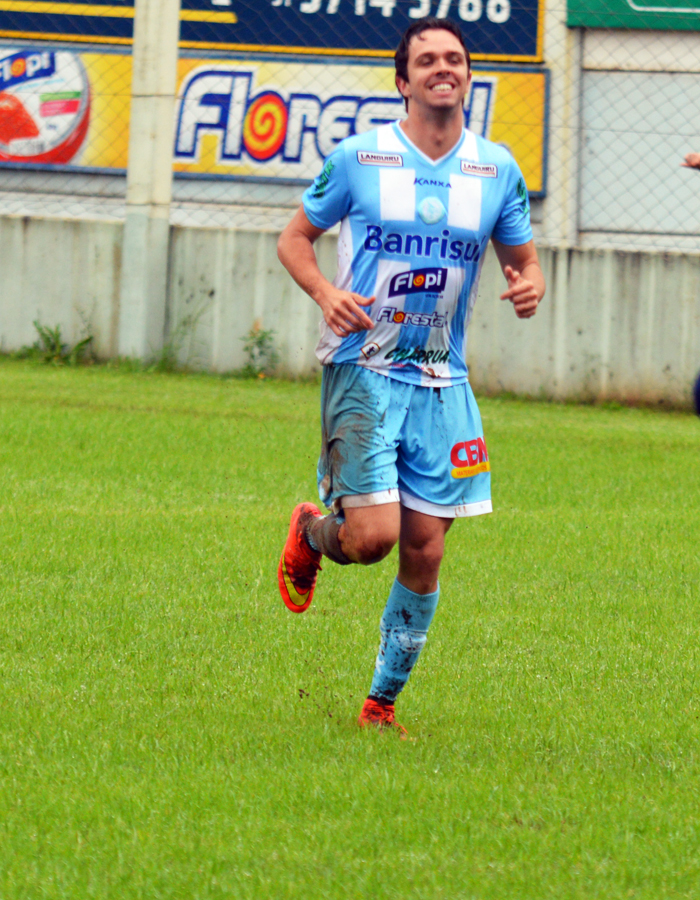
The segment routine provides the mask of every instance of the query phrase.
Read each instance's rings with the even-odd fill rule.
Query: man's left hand
[[[523,278],[520,272],[509,265],[505,265],[503,271],[508,283],[508,288],[499,298],[503,300],[510,300],[513,304],[516,314],[520,318],[529,318],[535,314],[539,301],[538,292],[533,283]]]

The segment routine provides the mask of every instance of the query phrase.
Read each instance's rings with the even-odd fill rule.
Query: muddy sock
[[[369,697],[381,702],[393,703],[405,685],[427,639],[427,632],[438,604],[439,588],[433,593],[423,595],[412,592],[399,583],[397,578],[393,585],[380,624],[381,640]]]
[[[345,554],[342,549],[338,535],[339,530],[344,521],[344,516],[331,514],[326,516],[312,519],[307,527],[305,532],[306,538],[311,547],[338,564],[344,565],[353,563]]]

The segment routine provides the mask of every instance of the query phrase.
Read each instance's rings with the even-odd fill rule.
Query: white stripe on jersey
[[[471,289],[468,295],[466,316],[465,320],[462,353],[463,358],[466,360],[467,350],[468,328],[471,320],[474,307],[478,294],[479,280],[485,257],[485,253],[481,255],[478,266]]]
[[[406,146],[401,140],[395,132],[392,124],[387,124],[376,129],[377,146],[377,150],[381,152],[398,152],[404,154],[406,153]]]
[[[478,147],[475,135],[471,131],[465,130],[462,143],[457,153],[458,157],[473,161],[479,161]]]
[[[380,216],[382,221],[392,220],[399,221],[414,221],[416,216],[415,170],[403,168],[380,168],[379,173],[380,203]]]
[[[480,230],[481,218],[482,192],[481,179],[468,177],[452,174],[450,178],[451,187],[448,212],[448,225],[476,231]],[[457,157],[479,162],[478,147],[476,137],[472,132],[465,130],[463,139],[457,153]]]
[[[380,167],[379,172],[380,206],[380,215],[382,220],[415,221],[416,211],[415,169]],[[400,152],[404,158],[407,152],[405,146],[395,132],[392,125],[385,125],[377,129],[377,148],[379,152]]]
[[[341,222],[337,246],[337,271],[332,283],[337,289],[351,291],[353,277],[352,266],[354,251],[352,229],[349,217],[345,217]],[[332,356],[336,349],[341,345],[343,338],[337,335],[327,326],[322,318],[319,324],[321,334],[321,338],[317,348],[317,355],[322,354],[322,364],[332,361]]]
[[[481,219],[482,191],[482,179],[451,173],[450,178],[451,191],[449,195],[448,216],[447,225],[476,232],[480,231]]]
[[[346,290],[351,290],[352,278],[352,265],[354,256],[353,237],[351,223],[347,215],[341,222],[337,246],[337,271],[333,283],[336,287]]]

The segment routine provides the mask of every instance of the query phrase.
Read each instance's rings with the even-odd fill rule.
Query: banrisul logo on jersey
[[[364,249],[369,252],[383,252],[390,255],[397,255],[433,257],[443,260],[461,260],[474,263],[478,262],[489,239],[485,239],[482,246],[475,242],[467,242],[452,239],[452,233],[447,229],[443,229],[439,235],[408,234],[390,233],[385,235],[383,227],[378,225],[367,225]]]
[[[417,293],[442,293],[446,285],[448,269],[444,268],[426,268],[422,269],[400,273],[392,278],[389,285],[388,296],[392,297]]]
[[[483,438],[479,437],[470,441],[460,442],[454,445],[451,451],[451,462],[454,467],[451,473],[453,478],[469,478],[481,473],[490,472],[490,464],[487,450]]]

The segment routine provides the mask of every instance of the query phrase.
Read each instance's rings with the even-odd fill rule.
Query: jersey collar
[[[466,137],[465,129],[463,129],[461,138],[456,143],[448,152],[438,159],[433,160],[417,147],[410,139],[400,127],[399,121],[395,121],[393,125],[394,132],[403,143],[425,161],[429,165],[433,167],[437,167],[450,157],[457,153],[463,145]]]

